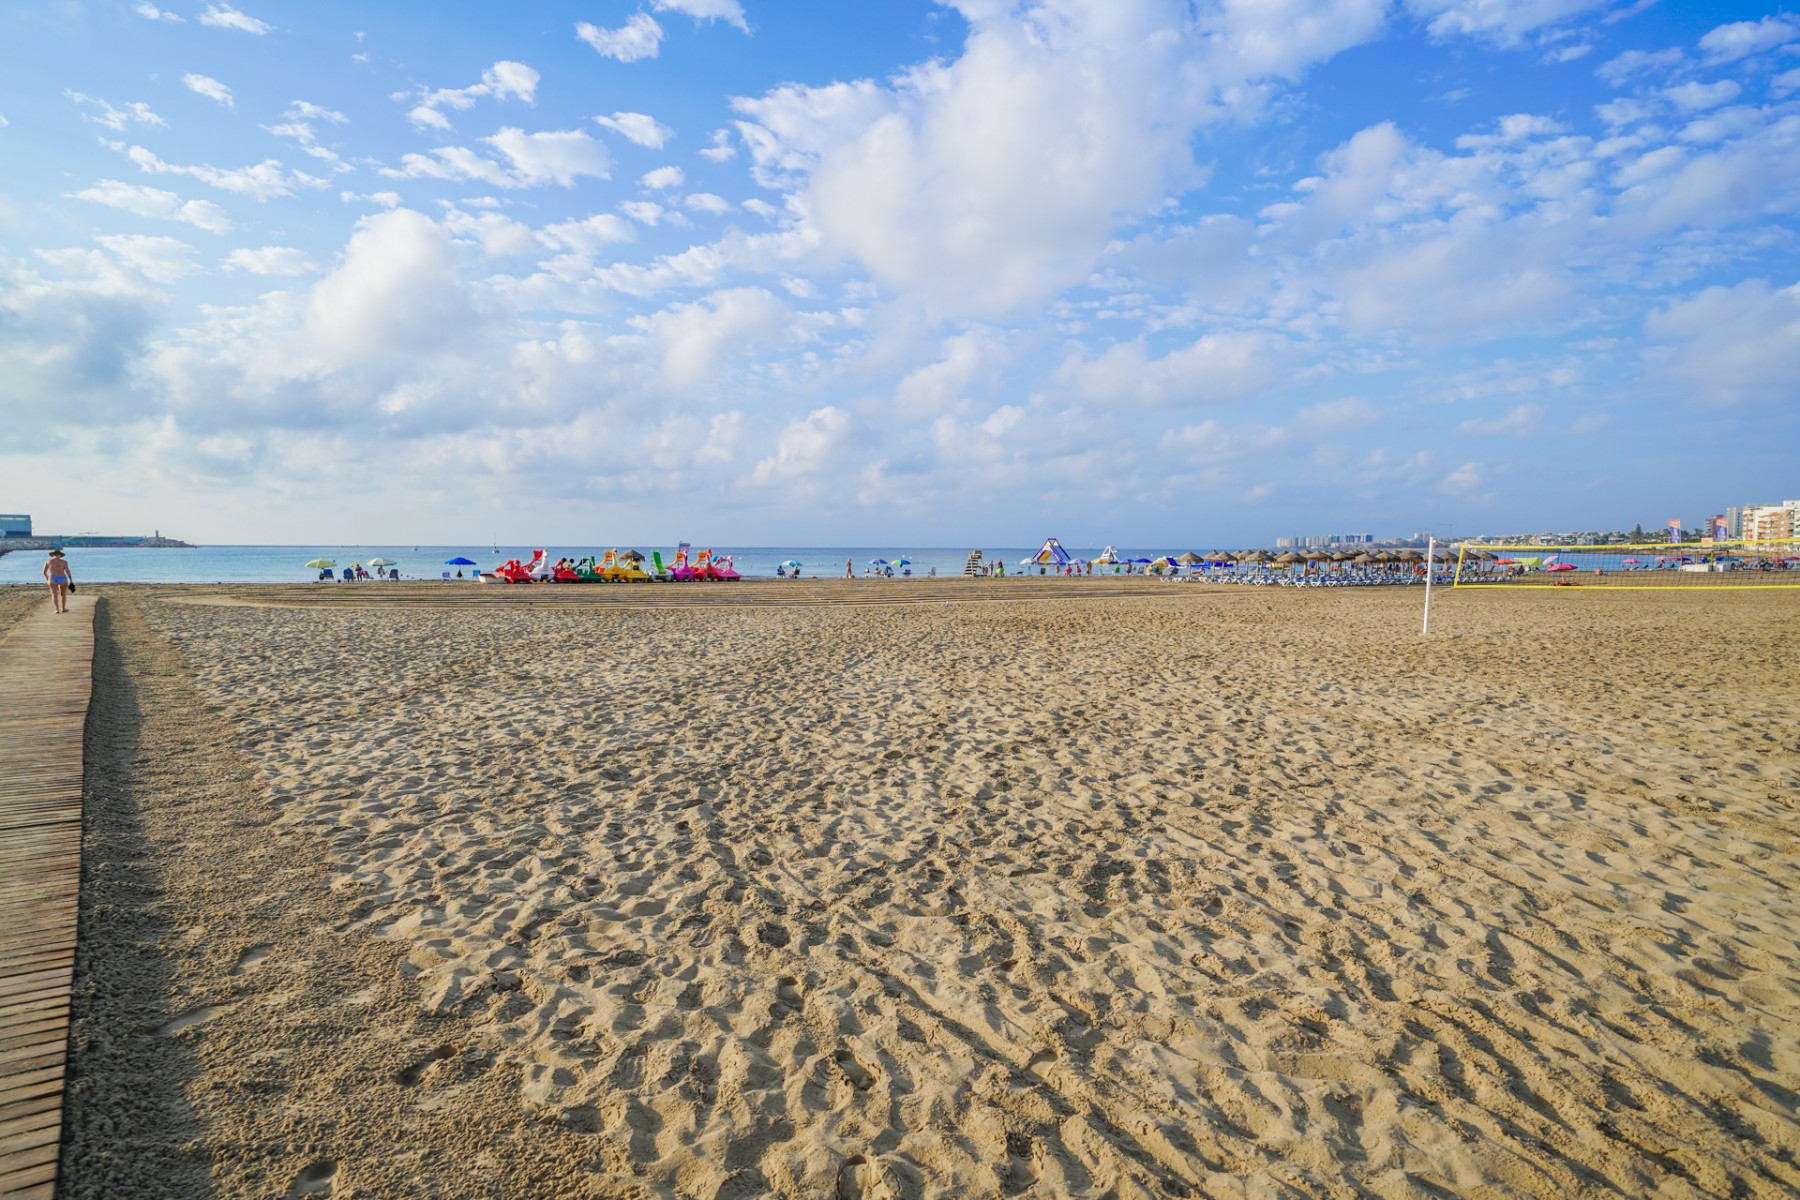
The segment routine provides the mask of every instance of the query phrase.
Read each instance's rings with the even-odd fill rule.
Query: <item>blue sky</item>
[[[0,10],[0,506],[61,530],[172,531],[197,541],[729,540],[747,544],[1252,543],[1291,533],[1500,532],[1654,524],[1800,493],[1800,19],[1770,6],[1549,0],[971,0],[838,4],[720,0],[391,4],[69,0]]]

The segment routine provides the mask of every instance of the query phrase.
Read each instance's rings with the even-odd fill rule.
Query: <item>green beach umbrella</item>
[[[306,563],[305,566],[311,569],[324,569],[336,567],[336,561],[322,558],[317,558]]]

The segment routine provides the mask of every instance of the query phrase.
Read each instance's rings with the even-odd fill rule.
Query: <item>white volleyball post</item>
[[[1426,559],[1427,573],[1427,580],[1425,588],[1424,616],[1422,630],[1422,635],[1428,635],[1432,579],[1435,572],[1433,563],[1435,544],[1435,536],[1428,536],[1428,547]]]

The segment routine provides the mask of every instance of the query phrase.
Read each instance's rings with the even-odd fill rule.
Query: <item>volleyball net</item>
[[[1779,539],[1593,546],[1465,543],[1457,553],[1452,580],[1453,588],[1515,588],[1594,587],[1650,589],[1800,587],[1800,539]]]

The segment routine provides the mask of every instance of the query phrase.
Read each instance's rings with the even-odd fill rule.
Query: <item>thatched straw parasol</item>
[[[1376,557],[1369,553],[1362,553],[1353,556],[1348,560],[1354,565],[1371,565],[1378,561]]]
[[[1192,551],[1187,551],[1175,558],[1175,562],[1185,565],[1194,565],[1206,561],[1200,554]]]

